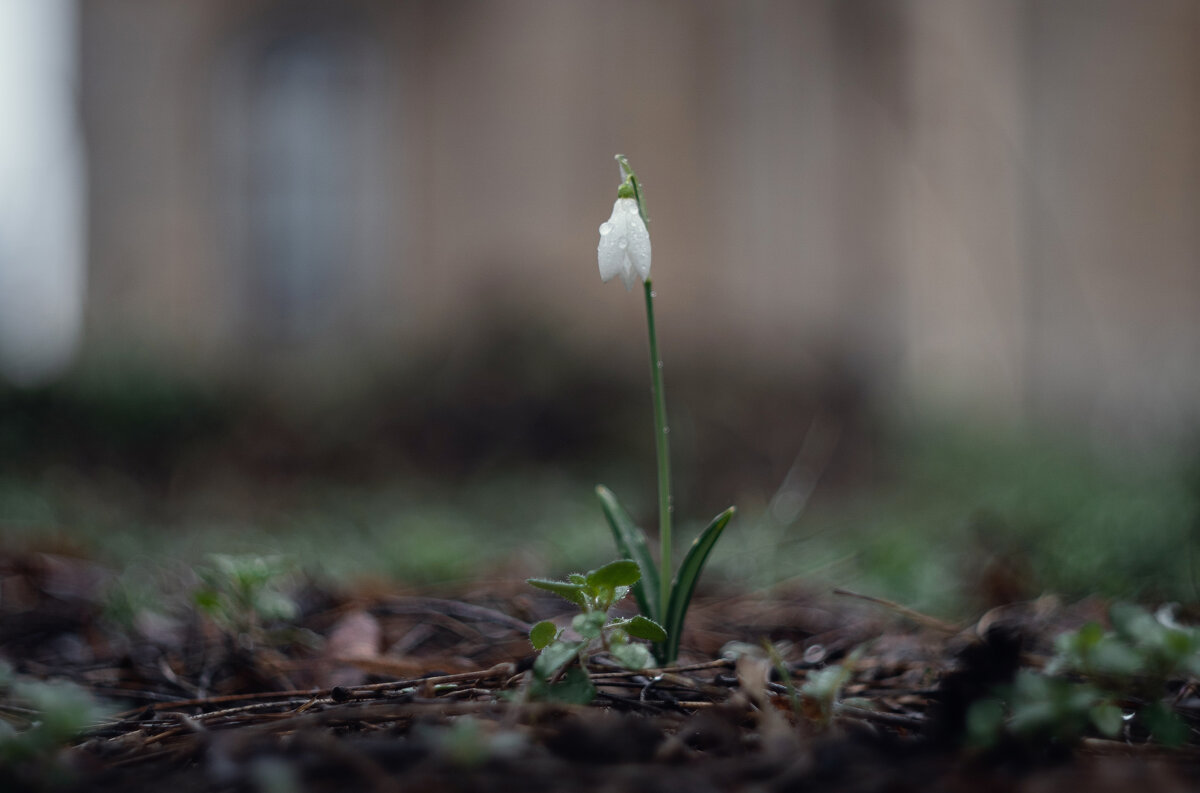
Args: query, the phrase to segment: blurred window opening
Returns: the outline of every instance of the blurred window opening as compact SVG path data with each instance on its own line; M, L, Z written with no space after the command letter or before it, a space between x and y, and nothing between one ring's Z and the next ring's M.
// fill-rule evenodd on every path
M296 20L283 17L278 28L250 38L250 44L234 57L233 78L225 82L223 100L231 118L228 155L234 170L230 210L236 257L241 264L240 296L251 337L268 344L303 345L357 332L361 318L355 301L379 286L372 282L379 248L378 227L369 221L381 208L375 194L377 182L371 175L382 156L375 118L384 96L371 40L353 27L323 17L297 27Z
M337 296L339 252L350 250L349 217L352 192L346 183L352 173L346 158L353 157L340 127L342 93L348 89L347 58L336 43L316 36L294 36L275 43L263 58L255 88L251 148L252 249L255 284L251 292L266 333L287 340L301 340L328 330Z

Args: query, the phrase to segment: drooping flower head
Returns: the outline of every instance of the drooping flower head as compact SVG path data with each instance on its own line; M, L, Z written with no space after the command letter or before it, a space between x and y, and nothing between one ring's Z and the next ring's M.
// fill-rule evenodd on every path
M642 216L637 195L636 179L622 157L618 156L625 179L620 186L610 219L599 226L600 239L597 250L599 269L602 280L606 282L619 275L627 290L631 289L638 276L644 281L649 280L652 254L649 233Z

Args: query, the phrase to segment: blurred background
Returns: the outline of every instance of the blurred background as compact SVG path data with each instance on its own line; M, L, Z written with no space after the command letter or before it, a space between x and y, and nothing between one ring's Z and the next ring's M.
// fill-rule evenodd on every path
M614 153L627 153L647 188L680 517L691 529L733 501L742 508L715 582L829 581L951 612L1051 591L1196 598L1191 551L1199 525L1194 455L1200 408L1200 4L1192 0L853 0L484 1L424 0L0 0L0 530L10 545L68 547L133 569L144 559L243 549L287 552L333 575L432 583L594 566L613 555L591 488L604 481L653 529L653 458L642 298L598 279L594 250L619 182Z

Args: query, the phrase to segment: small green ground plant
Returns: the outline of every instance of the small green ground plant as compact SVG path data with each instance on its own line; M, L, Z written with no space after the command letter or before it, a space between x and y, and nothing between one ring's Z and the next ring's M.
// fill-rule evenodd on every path
M975 702L968 716L969 739L975 746L990 747L1005 735L1028 741L1049 739L1068 745L1093 730L1107 737L1117 737L1126 726L1166 746L1178 746L1187 740L1189 728L1167 700L1170 682L1200 677L1200 628L1178 624L1168 606L1153 614L1140 606L1119 602L1110 607L1111 632L1094 622L1056 637L1056 653L1042 673L1021 669L1012 685L998 691L996 697Z
M107 710L100 706L84 688L69 682L36 680L15 674L7 663L0 661L0 788L5 786L4 780L18 780L30 785L67 783L68 769L58 761L60 751L73 740L108 716Z
M609 612L641 578L637 563L627 560L618 560L585 574L572 574L566 580L528 579L531 585L558 595L581 609L570 624L576 636L570 637L552 621L544 620L534 625L530 633L531 643L540 653L534 664L531 694L534 698L581 703L590 702L595 696L595 689L586 672L587 657L598 647L627 669L639 670L650 666L653 660L650 652L645 645L630 641L633 637L659 643L667 639L663 627L641 614L629 618L612 616Z
M660 665L670 665L677 659L684 620L697 582L709 555L735 512L732 506L713 519L694 541L678 571L672 576L672 552L669 436L663 382L663 365L658 346L653 306L656 295L650 278L651 252L648 215L641 183L624 155L616 155L622 179L610 218L599 227L600 239L597 254L601 278L606 282L619 275L628 291L639 277L643 282L649 342L657 469L660 554L657 567L650 553L644 532L638 528L612 492L602 486L597 486L597 494L620 554L637 564L641 576L633 585L633 593L643 616L664 628L665 636L653 644L654 657Z
M255 641L262 638L265 627L271 622L290 619L296 615L296 606L284 591L284 584L292 572L291 566L279 556L210 554L209 564L196 569L202 585L193 596L198 608L226 632L242 641Z
M1180 624L1174 617L1172 606L1164 606L1153 614L1140 606L1119 602L1111 607L1109 614L1112 631L1104 631L1097 623L1089 623L1077 631L1061 635L1056 642L1056 655L1047 669L1048 674L1068 674L1087 678L1112 701L1126 705L1132 726L1144 730L1159 743L1173 746L1182 744L1187 738L1188 728L1166 698L1170 682L1200 677L1200 628Z
M1121 711L1104 692L1087 682L1047 676L1029 669L1020 669L1012 683L997 690L994 696L973 703L967 715L967 744L973 748L984 749L996 746L1006 737L1029 746L1072 745L1093 730L1111 739L1119 733L1123 722Z
M842 702L843 689L851 681L855 666L864 653L864 647L859 646L846 656L842 663L829 665L809 672L803 684L797 688L787 664L777 646L764 638L762 649L786 691L792 710L798 719L803 718L817 730L824 732L833 728L838 709ZM727 650L727 656L751 649L750 645L736 645Z

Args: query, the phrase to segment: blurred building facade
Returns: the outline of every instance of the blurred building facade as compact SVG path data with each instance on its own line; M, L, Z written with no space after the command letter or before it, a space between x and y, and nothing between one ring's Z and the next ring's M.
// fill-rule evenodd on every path
M788 371L828 358L852 369L880 393L1010 417L1061 418L1135 439L1200 425L1200 3L1190 0L877 0L592 2L415 0L210 0L204 3L98 0L80 4L82 101L89 161L90 228L86 342L91 348L127 344L208 373L269 376L339 360L401 358L434 343L479 338L500 320L530 316L597 357L624 346L640 367L642 301L595 276L596 227L608 216L618 177L612 154L627 153L648 186L663 340L671 355Z

